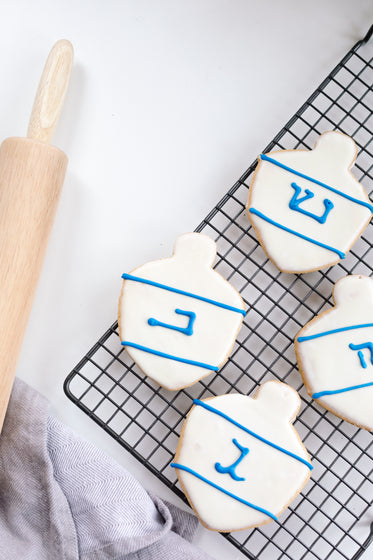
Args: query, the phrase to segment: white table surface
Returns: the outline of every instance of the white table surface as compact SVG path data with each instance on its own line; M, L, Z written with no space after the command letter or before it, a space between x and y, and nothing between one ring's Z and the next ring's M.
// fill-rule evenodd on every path
M51 45L59 38L68 38L75 46L75 61L70 88L54 142L69 155L69 168L17 373L49 398L56 415L131 471L149 489L185 508L182 502L65 397L62 389L63 379L115 318L122 273L146 261L169 254L176 235L194 228L353 44L364 35L373 20L372 0L314 0L310 2L265 0L79 0L8 0L0 3L1 86L0 95L2 137L26 135L27 122L42 67ZM195 542L218 560L245 557L220 536L200 527Z

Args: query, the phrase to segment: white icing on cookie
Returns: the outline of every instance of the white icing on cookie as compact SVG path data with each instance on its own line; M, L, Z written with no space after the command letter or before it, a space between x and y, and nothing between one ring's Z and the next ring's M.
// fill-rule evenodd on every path
M120 338L127 351L145 374L167 389L176 390L194 383L213 371L217 371L225 362L231 350L245 314L244 303L238 292L219 274L212 269L216 254L216 244L207 236L197 233L187 233L177 238L174 249L174 254L169 258L149 262L131 272L123 275L124 280L119 305L119 320Z
M321 405L350 422L366 429L373 431L373 279L365 276L351 275L343 278L336 283L333 293L335 307L323 313L308 323L298 334L296 340L296 351L299 365L309 394L318 400Z
M259 157L259 163L250 188L247 209L248 215L267 254L280 270L298 273L319 269L336 263L345 255L370 221L373 208L372 204L363 188L350 172L357 153L356 145L350 137L338 132L327 132L321 135L313 150L301 150L275 151Z
M223 395L202 401L196 401L184 424L174 462L178 477L191 505L204 525L213 530L222 531L240 530L269 522L280 514L301 490L309 478L311 466L309 456L292 424L300 405L300 399L296 391L284 383L269 380L260 387L254 399L244 395L236 394Z

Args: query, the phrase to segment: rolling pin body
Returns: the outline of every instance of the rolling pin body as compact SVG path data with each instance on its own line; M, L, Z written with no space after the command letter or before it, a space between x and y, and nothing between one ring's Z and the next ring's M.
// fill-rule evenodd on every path
M0 146L0 431L2 425L23 340L46 250L67 166L67 158L64 152L53 146L28 138L8 138Z

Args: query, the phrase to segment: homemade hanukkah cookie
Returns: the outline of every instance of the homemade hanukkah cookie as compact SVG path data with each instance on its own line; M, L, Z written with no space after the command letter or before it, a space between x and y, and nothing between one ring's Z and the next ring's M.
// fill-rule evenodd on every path
M312 467L309 456L292 424L300 406L300 399L296 391L286 384L275 381L269 381L260 386L254 398L239 394L230 394L211 398L201 401L196 398L183 426L174 461L171 466L175 468L182 488L190 503L203 525L212 530L225 532L245 529L265 524L277 518L303 488L309 478Z
M295 340L295 348L300 371L309 394L324 407L343 419L368 430L373 430L373 279L365 276L351 275L340 279L334 287L333 296L335 307L322 313L307 324L298 334Z
M150 262L122 276L124 280L119 303L119 332L122 344L142 371L162 386L170 390L177 390L193 384L213 371L218 371L228 358L245 315L244 301L234 287L212 268L216 255L216 243L207 236L197 233L188 233L178 237L171 257Z
M247 208L248 215L262 246L269 258L281 271L297 273L307 272L333 265L343 258L368 224L371 218L373 207L364 189L354 177L350 171L357 154L356 143L349 137L339 132L334 131L321 134L313 150L296 150L276 151L260 155L259 162L250 187Z

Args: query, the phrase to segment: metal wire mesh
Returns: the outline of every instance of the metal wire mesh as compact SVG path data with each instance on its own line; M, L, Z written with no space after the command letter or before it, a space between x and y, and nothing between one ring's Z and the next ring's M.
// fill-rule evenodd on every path
M191 387L175 393L161 388L140 372L120 345L116 322L100 339L68 376L65 383L65 394L182 498L175 471L169 466L173 458L182 424L194 398L204 398L231 392L252 393L259 384L274 377L289 384L300 393L302 404L295 426L312 457L314 468L311 480L277 522L252 530L224 536L249 558L275 559L357 559L371 542L373 513L366 513L373 501L373 439L371 434L339 419L316 404L307 394L297 370L293 341L300 328L317 314L330 307L333 284L341 277L349 273L373 275L373 225L369 226L343 262L327 270L301 275L281 273L267 258L258 242L245 213L250 176L255 168L254 163L196 229L216 239L218 247L216 269L239 290L249 309L229 360L217 375L213 374ZM373 44L368 42L373 28L366 38L355 45L263 152L275 149L312 148L319 134L327 130L338 129L353 137L359 148L354 174L369 193L373 189L373 90Z

